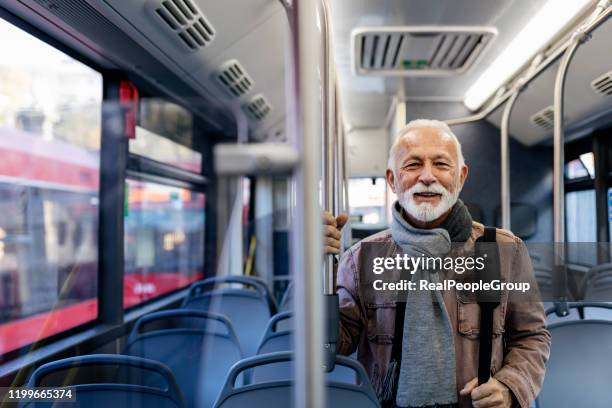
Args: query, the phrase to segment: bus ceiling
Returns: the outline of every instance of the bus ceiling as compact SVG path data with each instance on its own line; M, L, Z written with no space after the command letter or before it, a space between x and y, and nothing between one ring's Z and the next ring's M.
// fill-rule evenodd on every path
M435 7L419 0L386 0L374 2L356 2L349 0L329 0L336 67L344 121L348 129L381 129L380 136L391 131L390 121L398 102L405 102L409 111L424 116L460 117L483 108L499 88L521 75L537 53L554 48L595 7L595 0L572 0L563 8L555 7L555 0L485 2L477 0L454 1L443 0ZM181 0L175 4L161 0L135 1L112 0L79 2L79 12L75 12L75 2L67 0L48 2L21 0L2 4L8 11L40 28L53 37L110 68L115 67L136 73L153 86L161 89L191 107L204 116L210 129L235 134L238 119L247 121L251 141L285 141L286 100L285 63L289 36L287 17L282 1L259 0L245 1ZM612 99L597 84L606 83L612 63L606 39L612 27L604 24L594 32L591 39L581 47L568 72L566 117L569 136L583 134L607 119L612 108ZM535 78L518 97L509 123L510 135L526 146L551 142L552 134L551 107L557 61ZM497 108L485 120L501 128L502 111ZM542 24L543 19L558 24Z

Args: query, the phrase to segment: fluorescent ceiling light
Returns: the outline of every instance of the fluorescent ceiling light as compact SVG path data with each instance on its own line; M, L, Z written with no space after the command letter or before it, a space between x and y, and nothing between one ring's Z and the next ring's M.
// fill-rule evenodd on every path
M595 2L592 0L548 0L495 60L466 92L464 103L470 110L476 110L482 106L487 99L491 96L528 61L532 58L572 20L588 6Z

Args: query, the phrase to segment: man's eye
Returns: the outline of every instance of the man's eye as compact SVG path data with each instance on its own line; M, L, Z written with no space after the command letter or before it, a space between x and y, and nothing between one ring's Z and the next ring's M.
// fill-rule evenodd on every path
M420 165L417 163L409 163L405 165L402 167L409 169L418 167Z
M437 161L436 166L441 167L443 167L446 168L451 166L447 163L443 162L438 162Z

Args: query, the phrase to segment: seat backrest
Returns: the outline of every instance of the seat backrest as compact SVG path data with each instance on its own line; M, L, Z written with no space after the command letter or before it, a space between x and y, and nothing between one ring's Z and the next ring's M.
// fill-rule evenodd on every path
M211 407L223 383L223 379L233 364L243 358L238 340L230 322L225 316L190 309L179 309L157 312L144 316L137 321L128 340L125 353L131 355L147 358L162 362L170 368L183 392L188 407L200 406Z
M254 355L265 328L270 317L268 306L253 290L227 288L207 292L199 296L188 299L183 303L183 308L207 311L225 316L230 320L235 331L245 356Z
M57 403L49 402L30 402L20 406L31 408L54 407L73 407L77 406L95 408L102 407L125 408L148 408L152 407L175 408L182 408L186 406L183 397L171 372L166 366L158 362L142 358L120 355L104 355L98 354L69 358L45 364L34 371L28 382L28 387L73 387L76 402Z
M229 373L224 386L215 404L216 408L252 407L287 406L287 401L291 401L293 381L290 376L285 379L256 383L236 388L236 379L243 372L269 364L284 363L290 362L294 355L290 352L278 352L253 357L243 360L234 366ZM355 360L337 355L336 365L346 367L354 371L358 380L355 384L327 381L326 386L328 405L332 406L358 408L371 408L379 406L375 393L362 366Z
M583 407L598 408L609 407L612 400L612 390L610 383L612 372L612 322L593 320L574 320L550 325L549 330L552 336L551 351L543 386L537 401L537 407L542 408L564 408Z
M226 275L228 276L219 276L211 277L195 283L191 286L189 292L185 301L192 297L195 297L222 285L239 285L245 289L252 289L258 292L265 301L268 306L270 315L274 315L278 311L278 307L268 287L264 281L256 277L250 276Z
M257 350L257 354L262 354L267 351L260 351L263 347L264 349L268 347L267 345L272 339L278 335L290 331L292 327L293 312L281 312L271 317L266 326L263 335L261 339ZM276 351L285 351L283 350L273 350Z
M293 312L284 312L273 316L270 320L257 350L258 355L277 352L288 351L293 351L293 336L291 326L287 324L292 322ZM292 361L263 365L260 367L254 368L250 374L250 382L255 383L264 381L279 380L291 378L292 374ZM327 381L335 381L352 384L356 381L354 370L341 366L336 366L332 372L326 374Z
M597 265L588 271L585 278L584 289L584 301L593 301L608 302L612 301L612 263L607 263L605 264Z
M265 328L271 316L270 307L263 290L259 289L252 285L256 289L228 288L215 289L216 280L206 280L193 285L189 294L182 304L184 308L203 310L224 315L231 321L240 343L245 356L254 355ZM233 283L236 279L240 284L245 277L229 277L222 280L222 283Z

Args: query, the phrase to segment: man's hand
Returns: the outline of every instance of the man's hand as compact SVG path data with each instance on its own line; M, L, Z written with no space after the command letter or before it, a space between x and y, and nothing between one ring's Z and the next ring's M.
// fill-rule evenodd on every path
M340 231L346 223L348 219L348 214L340 214L338 217L334 218L332 214L326 211L323 213L324 235L324 250L325 254L339 254L341 243L340 244L341 237L341 233Z
M474 408L511 408L512 406L513 399L511 391L502 383L492 377L491 377L487 383L478 386L478 378L475 378L468 382L460 392L460 396L466 396L470 394Z

